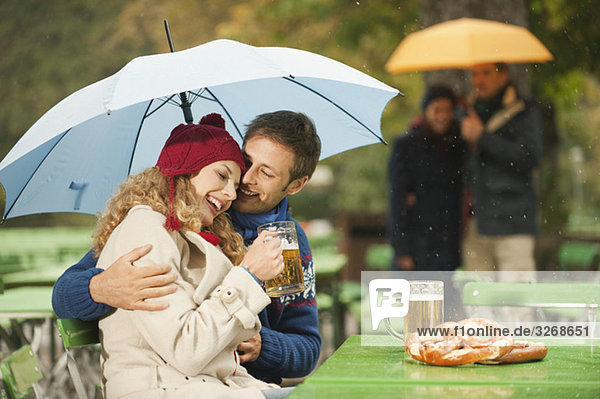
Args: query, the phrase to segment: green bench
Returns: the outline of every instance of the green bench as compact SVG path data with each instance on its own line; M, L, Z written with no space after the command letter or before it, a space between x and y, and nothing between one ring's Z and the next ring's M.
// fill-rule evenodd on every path
M466 283L463 289L463 304L470 306L500 306L538 308L549 314L554 314L562 316L574 321L587 322L598 318L600 311L600 284L583 282L563 282L559 283L553 282L528 283L518 282L490 282L480 281Z

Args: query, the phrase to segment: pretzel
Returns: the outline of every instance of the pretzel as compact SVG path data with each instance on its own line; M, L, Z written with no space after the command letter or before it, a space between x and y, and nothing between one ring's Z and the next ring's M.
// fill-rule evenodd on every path
M444 323L435 328L439 329L448 328L448 334L440 336L420 336L415 333L408 336L406 350L409 355L415 359L430 364L440 366L455 366L502 358L513 349L514 341L512 337L496 336L492 334L487 337L487 332L502 327L498 324L486 319L467 319L456 323L452 322ZM457 333L466 332L470 328L482 328L486 336L478 336L458 335Z
M520 363L542 360L547 354L547 348L545 344L541 342L515 341L513 349L508 353L498 358L483 362L485 364L495 364Z

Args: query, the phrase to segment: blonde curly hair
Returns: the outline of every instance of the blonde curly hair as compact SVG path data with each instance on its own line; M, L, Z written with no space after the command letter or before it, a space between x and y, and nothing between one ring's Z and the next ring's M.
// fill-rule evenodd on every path
M168 205L169 199L169 189L168 178L161 173L158 167L151 167L140 173L130 176L119 188L117 194L107 202L106 210L100 215L95 228L93 239L96 256L100 254L113 230L121 223L131 208L137 205L146 205L167 217L169 213ZM222 251L231 261L235 265L240 264L246 250L244 244L243 239L234 229L229 217L225 212L215 218L212 225L203 228L201 221L201 209L190 181L192 175L173 175L175 188L173 205L175 217L179 220L182 231L189 230L195 232L205 231L210 232L221 239L219 246Z

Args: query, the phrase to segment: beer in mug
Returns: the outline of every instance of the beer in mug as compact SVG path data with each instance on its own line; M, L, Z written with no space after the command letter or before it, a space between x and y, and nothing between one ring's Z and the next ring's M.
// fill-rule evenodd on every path
M284 267L282 273L272 279L265 282L266 294L272 297L277 297L297 293L304 290L304 279L295 224L291 221L283 221L281 222L274 222L261 225L258 228L259 235L264 230L277 233L277 237L281 239L282 253L284 260Z
M407 315L404 318L404 337L406 338L418 329L434 327L442 323L444 319L443 312L444 290L443 281L421 280L409 281L410 285L409 306Z

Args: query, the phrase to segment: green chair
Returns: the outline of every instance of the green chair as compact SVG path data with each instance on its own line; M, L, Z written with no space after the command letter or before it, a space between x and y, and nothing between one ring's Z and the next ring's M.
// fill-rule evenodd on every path
M319 311L319 316L322 321L323 313L330 315L334 327L333 342L333 346L337 348L345 340L345 315L339 299L341 272L347 262L347 255L322 249L313 252L313 259L315 267L316 292L317 296L317 304Z
M373 244L368 247L365 256L366 264L368 270L374 270L387 271L391 269L392 262L394 257L394 251L391 245L387 244Z
M537 283L509 282L482 282L467 282L463 289L463 304L473 306L504 306L537 308L553 310L560 309L570 310L570 315L575 317L578 315L572 311L579 312L587 310L588 321L597 316L600 304L600 284L581 282L564 282L560 283L550 282Z
M83 379L75 358L74 350L91 346L100 344L98 325L97 321L84 321L77 319L58 319L57 322L67 357L67 366L74 386L79 399L86 399L96 396L101 395L101 389L99 385L94 385L94 390L87 390L83 382Z
M558 254L560 270L598 270L600 265L600 244L584 242L564 242L561 246Z
M340 283L340 287L339 302L343 305L344 309L350 313L358 323L360 328L361 320L361 309L362 287L360 282L356 281L344 281Z
M29 397L32 393L37 398L43 398L43 394L37 382L41 380L43 376L37 357L29 345L25 345L10 355L0 363L0 372L2 379L2 383L0 389L0 398L23 399Z

